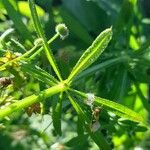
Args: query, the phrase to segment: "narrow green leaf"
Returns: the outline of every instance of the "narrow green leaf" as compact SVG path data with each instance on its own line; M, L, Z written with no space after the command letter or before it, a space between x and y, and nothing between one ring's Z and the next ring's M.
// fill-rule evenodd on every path
M127 107L115 102L102 98L98 97L95 96L94 100L94 104L99 106L101 107L102 105L105 109L106 107L106 110L110 111L119 116L135 122L139 122L144 123L143 117L139 114L135 112ZM70 89L70 90L78 95L80 95L80 96L85 98L88 99L87 95L85 93L75 90Z
M101 33L100 34L95 40L92 44L83 54L73 69L69 77L68 78L68 82L70 82L77 74L85 69L89 66L94 62L97 60L97 59L107 46L110 41L112 37L112 28L109 28L105 30Z
M104 137L101 132L94 132L96 133L89 132L90 135L93 140L98 146L100 149L101 150L111 150L111 149L108 143Z
M64 9L63 5L61 8L60 6L59 12L60 10L60 14L62 17L64 22L68 27L69 28L71 33L75 35L78 39L82 39L80 40L88 44L92 42L93 40L92 38L84 27L85 26L82 26L76 18L75 19L73 15L71 15L71 13L66 10L68 9Z
M14 49L18 50L16 51L19 52L23 53L27 51L23 45L18 41L14 39L10 39L11 43L12 46L16 48Z
M2 0L3 4L6 9L9 16L12 20L15 26L15 27L22 36L24 39L25 40L29 39L32 43L33 39L32 36L25 25L22 21L21 15L18 13L10 2L9 0Z
M87 120L89 119L85 118L83 117L85 117L84 113L82 109L75 100L71 97L69 93L67 93L69 99L72 105L76 111L78 115L80 115L81 118Z
M139 83L134 82L136 83L134 83L137 91L138 96L139 96L144 107L149 113L150 109L150 104L148 100L148 98L147 100L145 96L144 96L140 87L138 84Z
M59 72L59 70L57 66L56 62L52 53L52 51L51 51L46 38L44 34L44 32L42 28L41 24L38 17L35 5L34 0L29 0L29 4L31 13L35 28L39 36L39 37L43 39L43 44L44 50L49 62L50 62L51 65L60 81L62 81L62 78Z
M83 135L84 133L84 124L85 124L83 119L81 115L78 114L77 128L77 132L79 136Z
M109 100L97 97L95 97L95 101L94 102L96 105L105 107L106 109L121 117L125 118L132 121L139 122L143 122L143 119L141 115L128 108L127 107Z
M61 136L62 135L61 126L61 119L62 107L63 93L60 93L60 95L57 103L53 110L52 119L53 117L53 125L57 134L59 134Z
M21 70L22 70L30 75L31 75L35 78L51 86L56 85L58 82L54 77L42 69L40 67L28 64L22 64Z
M83 135L77 136L66 142L65 144L67 147L71 147L71 148L81 145L88 140L88 134Z

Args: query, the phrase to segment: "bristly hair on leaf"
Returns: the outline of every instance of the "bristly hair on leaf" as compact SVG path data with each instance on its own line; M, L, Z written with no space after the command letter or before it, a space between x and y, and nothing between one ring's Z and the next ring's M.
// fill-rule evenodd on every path
M109 28L100 33L100 35L96 38L92 44L82 55L76 64L68 78L68 82L69 82L78 74L82 71L84 70L97 60L97 59L102 53L105 49L110 41L112 37L112 28L113 27Z

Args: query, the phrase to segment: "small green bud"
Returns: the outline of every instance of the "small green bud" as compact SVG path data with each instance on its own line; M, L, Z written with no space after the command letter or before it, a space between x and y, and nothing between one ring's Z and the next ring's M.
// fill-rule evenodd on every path
M39 46L43 44L43 39L41 38L39 38L35 40L34 43L35 46Z
M61 39L63 40L64 39L69 35L69 31L65 24L61 23L63 24L58 24L55 29L56 33L58 33L59 34Z

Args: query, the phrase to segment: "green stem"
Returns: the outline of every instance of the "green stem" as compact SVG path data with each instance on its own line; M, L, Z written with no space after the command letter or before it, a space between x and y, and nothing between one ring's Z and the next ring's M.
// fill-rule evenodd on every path
M24 58L31 54L38 46L36 44L34 47L19 57L16 58L8 62L1 66L0 65L0 70L1 70L10 64L15 62L19 61ZM32 55L31 56L31 57L27 59L30 60L31 60L43 50L43 47L42 47L38 50ZM48 44L51 44L58 36L59 38L59 34L55 34L48 42Z
M39 37L43 39L43 47L48 60L53 69L60 81L62 81L62 78L57 65L52 52L47 42L47 40L44 34L44 32L42 26L38 17L37 11L36 9L34 0L28 0L29 2L29 3L31 14L35 28L37 32Z
M34 59L43 49L43 47L42 47L38 50L32 55L31 56L29 59L30 60ZM59 34L58 33L54 35L48 42L48 44L51 44L55 39L59 37Z
M68 89L67 88L66 85L65 87L63 83L59 83L58 85L52 87L45 90L41 92L39 92L41 93L37 95L35 94L30 96L18 101L19 102L17 102L6 107L7 108L0 109L0 119L2 119L7 116L13 113L14 112L19 111L17 110L22 110L24 108L28 107L33 104L37 102L43 101L45 99L51 96L60 92L62 92Z
M87 97L85 94L85 93L82 92L71 88L69 88L69 92L70 91L78 95L79 95L84 98L88 98Z

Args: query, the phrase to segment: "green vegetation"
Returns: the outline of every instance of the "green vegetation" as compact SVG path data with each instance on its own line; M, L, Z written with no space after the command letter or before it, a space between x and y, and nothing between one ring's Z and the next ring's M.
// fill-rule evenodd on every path
M79 0L66 0L58 1L52 0L38 1L30 0L26 1L6 0L1 0L0 5L0 75L0 148L3 149L53 149L57 150L68 149L90 149L95 150L100 149L105 150L136 149L137 146L145 150L149 149L149 145L148 140L150 136L149 131L149 113L150 109L149 94L149 65L150 63L148 31L149 18L144 18L144 13L142 9L142 3L135 0L117 0L119 1L110 0L110 2L98 0L93 1Z

